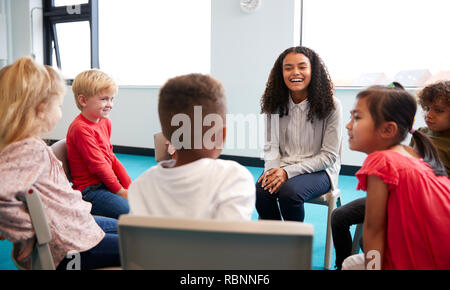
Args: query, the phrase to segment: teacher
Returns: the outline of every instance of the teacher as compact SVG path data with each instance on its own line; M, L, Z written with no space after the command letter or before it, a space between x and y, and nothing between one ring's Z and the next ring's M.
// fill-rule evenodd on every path
M305 217L304 202L322 195L337 187L338 177L341 164L342 136L342 109L340 101L332 96L334 87L326 68L320 57L312 50L306 47L299 46L287 49L277 59L271 72L261 101L262 113L266 114L266 143L264 147L265 170L256 185L256 207L260 219L299 221L303 222Z

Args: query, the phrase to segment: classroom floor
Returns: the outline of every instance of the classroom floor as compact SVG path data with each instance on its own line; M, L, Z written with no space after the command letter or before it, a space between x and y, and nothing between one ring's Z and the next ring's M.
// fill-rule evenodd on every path
M306 203L305 206L306 217L305 215L305 222L314 225L313 254L313 258L312 262L314 270L324 270L324 264L325 242L327 217L327 207L325 206L310 204ZM145 171L156 164L153 157L138 156L134 155L117 154L117 156L124 165L132 180L136 179ZM364 192L355 190L357 182L355 176L345 176L341 175L339 178L339 187L341 191L342 205L361 197L365 196ZM5 241L0 241L0 270L15 270L16 268L11 260L10 255L12 247L12 243ZM249 171L253 174L255 182L263 172L263 168L251 167L247 167ZM252 216L252 220L257 220L258 216L255 210ZM333 249L332 268L334 265L335 255ZM355 228L354 225L351 229L353 235Z

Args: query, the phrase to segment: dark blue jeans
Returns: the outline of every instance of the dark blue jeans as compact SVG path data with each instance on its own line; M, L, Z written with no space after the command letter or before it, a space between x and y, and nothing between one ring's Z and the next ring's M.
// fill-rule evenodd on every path
M278 193L271 194L262 188L260 183L256 183L256 208L259 215L260 219L298 221L303 222L305 217L304 202L313 199L326 193L330 190L331 186L329 178L325 171L321 171L308 174L299 175L291 178L281 187Z
M101 216L118 219L120 215L124 214L128 214L130 210L128 201L120 196L111 192L107 189L105 185L99 184L100 185L89 186L82 191L83 200L92 204L91 214Z
M89 270L108 267L120 267L120 259L117 226L117 219L95 216L94 218L96 222L105 233L106 234L102 241L94 247L87 251L75 254L70 257L67 257L58 265L57 270ZM79 255L79 260L75 262L75 255Z

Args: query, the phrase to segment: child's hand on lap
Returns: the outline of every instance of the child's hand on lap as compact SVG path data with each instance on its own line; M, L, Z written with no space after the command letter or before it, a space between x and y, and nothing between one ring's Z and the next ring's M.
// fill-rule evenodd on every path
M20 242L21 244L21 249L19 252L17 259L18 261L22 261L23 260L31 255L34 249L36 242L36 237L34 237L25 241Z
M119 190L120 191L115 194L117 194L124 198L124 199L128 200L128 191L126 189L122 188L123 189Z

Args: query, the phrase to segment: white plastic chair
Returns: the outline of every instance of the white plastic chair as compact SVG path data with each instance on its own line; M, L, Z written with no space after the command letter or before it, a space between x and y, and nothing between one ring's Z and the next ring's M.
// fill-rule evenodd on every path
M62 139L51 145L51 148L56 157L62 162L62 165L67 178L71 183L71 179L70 168L68 163L67 154L67 150L66 139Z
M309 203L328 206L327 230L326 235L325 253L324 264L324 269L331 269L332 257L331 253L333 249L333 245L331 223L331 216L334 209L341 206L341 191L338 189L334 189L323 195L311 200L306 202Z
M55 267L52 255L50 249L49 244L52 239L52 236L50 230L41 200L39 195L39 191L34 187L32 187L29 192L26 196L26 201L30 215L32 220L33 228L34 228L37 240L36 246L32 254L31 261L31 270L55 270Z
M118 220L121 261L124 270L292 270L311 269L312 262L313 225L297 222L265 221L229 221L171 218L122 215Z
M37 242L31 256L30 270L55 270L55 267L52 255L50 250L49 243L51 241L52 237L43 206L39 194L39 192L33 185L28 192L25 197L28 210L30 215L33 228L35 232ZM17 267L21 269L25 269L25 266L14 259L14 253L16 252L16 248L14 246L12 258Z

